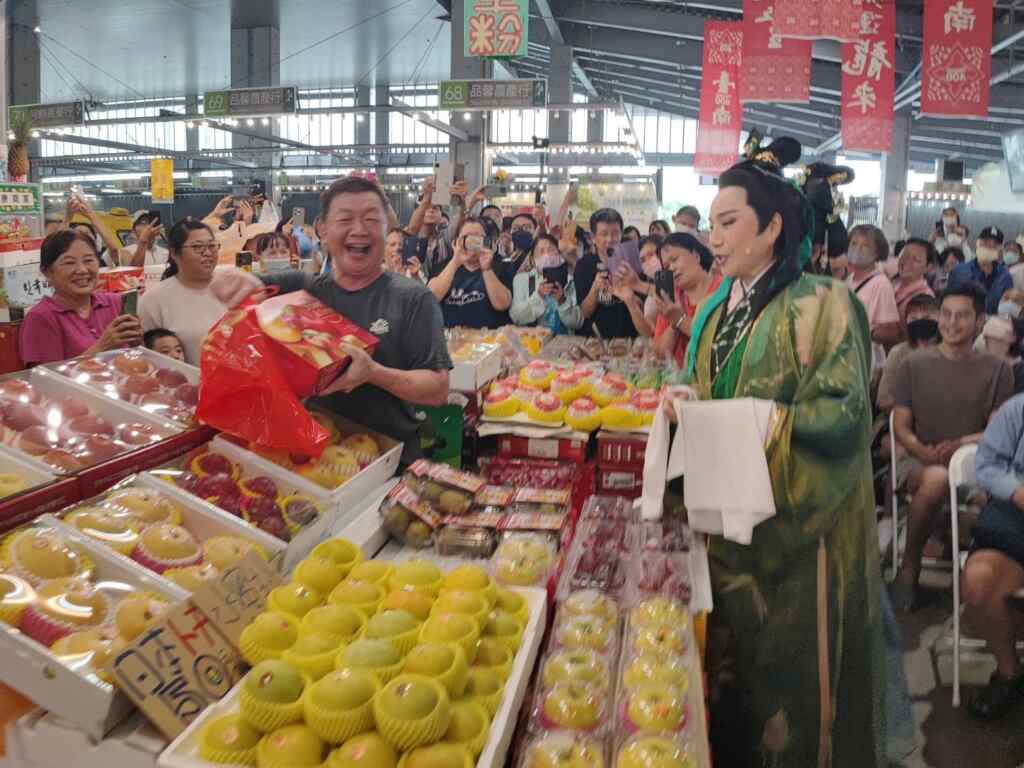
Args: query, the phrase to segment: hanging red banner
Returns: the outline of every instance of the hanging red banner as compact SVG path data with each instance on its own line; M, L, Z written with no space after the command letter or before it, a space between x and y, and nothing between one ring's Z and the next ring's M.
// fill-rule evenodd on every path
M993 0L924 0L924 44L922 58L921 112L926 115L952 117L985 117L988 113L993 25Z
M776 31L784 38L809 39L829 38L845 41L857 40L861 33L863 6L871 0L775 0Z
M785 102L808 103L810 94L811 56L811 40L783 39L775 28L774 19L774 0L744 0L743 35L743 51L739 89L740 102Z
M700 174L716 176L737 162L742 122L742 107L739 101L738 85L743 43L743 22L728 22L710 21L705 23L700 111L694 167Z
M891 0L863 0L864 14L870 14L869 34L865 34L855 42L844 44L842 50L841 130L843 148L851 150L887 152L891 149L894 107L895 81L893 60L895 43L895 7Z

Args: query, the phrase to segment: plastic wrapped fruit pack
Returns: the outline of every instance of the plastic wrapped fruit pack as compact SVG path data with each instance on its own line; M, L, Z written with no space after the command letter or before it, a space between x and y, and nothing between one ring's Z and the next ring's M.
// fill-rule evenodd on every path
M558 768L571 766L575 768L604 768L610 764L606 762L606 753L605 740L592 735L569 731L551 731L537 734L530 738L524 746L518 768ZM652 768L656 763L641 766L634 766L631 768Z
M560 584L560 594L564 595L579 589L596 589L609 594L618 594L626 584L634 547L633 536L635 528L630 523L617 519L601 520L591 519L578 523L572 546L567 557Z
M3 443L44 463L58 473L70 473L152 444L168 437L161 429L140 422L112 423L94 412L85 404L71 395L57 398L46 397L30 383L21 379L10 379L0 383L0 419Z
M241 466L226 456L204 447L185 456L178 469L163 469L154 474L238 517L283 541L288 541L301 530L317 521L324 512L317 501L281 485L271 477L244 472Z
M515 593L498 590L485 570L466 565L446 573L424 559L395 563L362 560L359 548L344 539L323 541L295 570L293 582L271 591L266 608L241 634L240 647L252 669L240 686L237 711L204 720L198 741L202 759L222 763L278 765L367 765L396 768L400 754L404 765L472 767L490 739L491 721L501 704L516 651L508 639L507 624L525 624L525 600Z
M152 414L187 425L193 424L198 400L198 388L182 373L169 367L161 367L141 349L131 349L112 354L108 353L95 357L75 359L53 367L56 372L99 391L109 397L133 404Z
M190 592L199 582L212 578L234 565L252 550L265 559L269 555L259 544L243 536L223 535L201 539L184 521L181 507L167 494L142 485L136 485L129 479L104 495L70 508L61 513L63 521L97 542L133 559L148 569L164 576Z
M235 440L244 447L288 471L295 473L328 490L333 491L343 486L364 468L378 459L382 453L382 447L375 437L365 432L351 432L346 434L332 416L322 410L312 410L311 415L330 435L330 442L319 458L310 458Z
M486 483L482 477L468 472L457 470L445 464L436 463L421 459L411 464L403 478L404 483L419 494L424 500L433 506L442 517L451 515L456 516L468 513L477 495L484 490Z
M578 467L560 462L537 459L515 459L496 457L481 457L478 462L481 471L489 483L500 486L557 489L571 489L578 471Z
M100 577L90 556L52 527L38 525L16 530L5 537L0 548L0 620L51 650L65 665L89 673L95 680L109 683L103 670L108 660L136 638L170 606L166 596L141 590L138 585Z
M492 570L497 581L503 585L518 586L542 586L547 582L556 559L557 548L553 537L537 533L506 533L497 548L491 561Z
M386 532L402 544L415 549L425 549L432 545L434 532L441 526L441 518L437 511L418 494L402 481L395 485L381 504L379 511Z

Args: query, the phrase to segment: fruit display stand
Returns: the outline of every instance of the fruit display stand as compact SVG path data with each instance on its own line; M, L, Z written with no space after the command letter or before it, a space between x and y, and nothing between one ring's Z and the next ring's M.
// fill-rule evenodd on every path
M542 589L516 589L526 600L529 614L522 644L516 654L502 701L492 721L488 742L476 764L476 768L504 768L520 710L525 699L546 626L547 608L547 595ZM205 724L216 718L238 710L238 697L244 684L244 679L223 699L206 710L161 754L157 762L159 768L211 768L215 764L204 761L199 755L198 738ZM403 560L415 555L390 544L375 559ZM463 562L434 560L443 568Z
M227 536L246 539L260 546L267 555L269 561L277 570L281 570L287 545L282 541L203 500L197 498L175 486L147 473L143 473L126 479L114 488L118 490L137 488L156 491L173 501L180 513L180 525L188 531L200 545L211 538ZM103 498L90 498L77 505L65 509L56 515L58 525L65 527L74 527L71 523L65 521L71 513L85 506L101 502ZM156 578L165 582L168 587L174 587L173 583L153 573ZM131 559L110 549L115 556Z
M58 510L79 500L79 487L76 478L59 478L46 467L27 460L5 447L0 446L0 474L20 476L25 482L24 490L0 499L0 533L6 532L47 512Z
M72 666L64 663L48 648L20 631L6 625L0 625L0 652L5 660L0 666L0 681L23 694L55 715L73 724L85 735L99 740L114 726L126 718L133 708L129 700L111 684L100 681L89 673L87 665ZM164 597L171 602L184 599L188 594L150 573L139 565L115 554L86 537L50 518L48 524L36 523L37 527L55 530L79 552L86 554L93 562L96 582L120 582Z
M97 494L130 475L163 463L208 439L210 430L199 428L185 430L182 425L154 416L127 404L111 399L92 389L43 368L36 368L29 371L1 378L0 383L15 380L24 381L44 396L72 401L88 408L90 412L114 426L125 424L140 424L150 430L155 439L148 444L130 450L126 449L108 459L61 471L44 463L41 459L19 449L16 436L8 446L18 456L42 471L76 477L79 487L80 498L86 498Z
M371 495L395 475L401 457L402 445L388 438L374 433L374 438L382 448L382 454L341 487L331 491L279 465L220 436L210 442L210 450L223 455L239 465L244 475L264 475L274 480L285 493L295 493L310 497L321 505L323 512L319 520L299 532L288 544L282 569L286 574L312 550L314 546L352 518L354 510L361 506L362 500ZM352 431L368 431L352 423Z

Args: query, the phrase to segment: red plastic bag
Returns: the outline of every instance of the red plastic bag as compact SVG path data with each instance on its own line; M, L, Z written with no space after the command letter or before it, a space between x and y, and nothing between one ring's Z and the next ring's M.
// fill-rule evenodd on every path
M278 345L261 330L256 313L258 302L250 298L236 309L228 311L209 333L203 345L200 364L201 380L197 417L200 422L253 443L297 454L318 457L331 439L329 433L315 421L304 407L280 367Z

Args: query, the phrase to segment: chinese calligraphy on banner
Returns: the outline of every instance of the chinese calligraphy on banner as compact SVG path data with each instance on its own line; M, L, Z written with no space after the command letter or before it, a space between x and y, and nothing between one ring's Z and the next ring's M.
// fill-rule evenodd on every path
M921 114L952 117L985 117L988 111L993 23L993 0L925 0L921 106Z
M697 171L706 175L717 176L737 161L742 118L742 108L739 101L738 85L743 43L743 22L709 22L704 23L703 71L699 120L694 164Z
M529 0L467 0L465 4L464 33L464 55L468 57L493 58L510 58L526 56L528 43Z
M892 0L863 0L863 12L871 15L870 34L865 34L855 42L845 43L842 50L842 85L841 126L843 147L852 150L888 152L891 148L893 123L895 82L893 61L895 41L895 8Z
M860 35L866 34L865 25L869 23L864 17L865 10L863 6L872 4L867 0L775 0L776 31L784 38L816 39L821 38L830 38L846 41L856 40ZM890 4L894 0L884 0Z
M810 94L811 54L812 41L808 40L784 39L775 28L774 15L774 0L744 0L743 33L743 53L739 86L740 103L755 102L791 102L808 103Z

